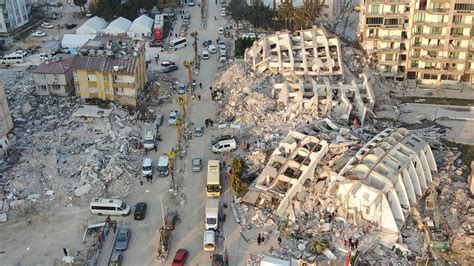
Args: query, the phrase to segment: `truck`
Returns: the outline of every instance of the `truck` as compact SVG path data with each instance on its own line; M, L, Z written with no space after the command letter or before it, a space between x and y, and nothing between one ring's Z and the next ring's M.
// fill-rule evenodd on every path
M157 166L157 171L159 176L161 177L168 176L169 172L169 160L168 156L165 155L161 155L159 158Z
M219 200L216 198L209 198L206 200L205 213L205 229L208 230L217 230L218 228L219 214Z
M149 150L153 149L155 147L156 133L157 133L156 126L152 125L147 130L145 134L143 143L144 147L144 149Z

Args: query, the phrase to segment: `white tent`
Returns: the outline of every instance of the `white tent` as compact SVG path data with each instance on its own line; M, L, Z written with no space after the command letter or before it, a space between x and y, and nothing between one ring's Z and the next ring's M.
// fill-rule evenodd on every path
M76 30L76 34L82 35L97 34L104 30L107 26L107 22L103 19L99 17L95 16L96 17L91 18L88 20Z
M154 23L153 19L146 15L141 15L141 16L135 19L132 24L129 30L128 31L128 36L135 39L140 39L145 36L151 36L152 34L152 28Z
M80 48L87 42L95 37L96 36L91 34L89 35L69 34L64 34L61 44L62 49L63 48Z
M104 31L105 34L108 34L116 36L117 35L127 33L130 28L132 24L132 22L126 18L120 17L111 22Z

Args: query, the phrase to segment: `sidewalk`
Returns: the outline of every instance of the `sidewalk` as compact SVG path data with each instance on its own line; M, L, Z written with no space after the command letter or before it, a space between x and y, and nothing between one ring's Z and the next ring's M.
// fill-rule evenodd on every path
M437 88L434 86L430 86L429 88L415 87L417 88L409 87L404 90L398 92L394 92L395 97L428 97L447 98L470 99L474 100L474 88L470 88L467 86L453 85L451 89L447 89L443 87L444 88Z

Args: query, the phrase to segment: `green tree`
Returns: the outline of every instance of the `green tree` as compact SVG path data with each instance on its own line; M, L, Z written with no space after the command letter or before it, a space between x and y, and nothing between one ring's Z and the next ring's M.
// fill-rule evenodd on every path
M233 190L237 193L238 196L240 196L248 190L248 184L242 181L242 177L243 171L245 167L245 163L243 159L241 158L235 158L232 163L232 168L231 166L232 171L230 175L229 176L231 182L231 186Z
M230 15L235 22L236 20L237 26L238 27L239 26L239 22L245 19L245 11L247 10L248 6L247 2L243 0L231 0L227 7L227 8L230 13Z
M308 28L314 25L317 20L320 16L321 11L324 5L324 0L307 0L306 2L305 0L303 7L299 8L298 12L297 13L297 18L301 18L301 19L303 23L302 27L307 28Z
M74 5L78 6L79 8L80 6L81 13L83 13L84 15L85 11L85 5L87 4L87 0L73 0Z
M195 62L197 62L198 54L198 32L196 31L194 32L192 32L191 35L194 39L193 45L194 47L194 58Z
M235 42L235 57L240 58L241 58L244 56L245 50L253 45L253 41L251 38L245 37L247 38L238 38Z
M273 12L270 8L269 5L265 5L263 1L264 0L251 0L251 1L250 5L246 8L244 12L245 16L245 19L249 21L252 25L254 28L258 28L262 27L267 28L272 22Z
M282 20L285 22L285 28L288 29L288 23L291 29L292 26L292 22L295 17L295 10L293 6L290 2L284 2L278 7L277 12L277 16Z

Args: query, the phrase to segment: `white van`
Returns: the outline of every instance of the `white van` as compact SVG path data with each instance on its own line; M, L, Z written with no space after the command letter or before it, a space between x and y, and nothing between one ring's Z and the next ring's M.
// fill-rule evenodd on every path
M202 59L204 60L208 60L209 58L209 52L207 50L203 50L202 53Z
M6 55L1 59L1 63L4 64L11 64L22 63L24 62L24 58L22 54L18 53L11 53L13 54Z
M142 176L151 176L153 174L152 159L150 158L144 158L142 165Z
M169 160L168 156L164 155L163 155L159 157L159 160L157 166L158 175L161 176L168 176L169 172Z
M206 198L205 215L205 229L208 230L217 230L218 228L218 219L220 210L219 209L219 200L215 198L208 198L207 200Z
M203 243L203 247L204 251L213 252L215 249L215 233L216 232L208 230L210 231L204 231Z
M236 144L237 146L235 139L229 139L225 140L222 140L216 143L212 146L212 152L215 153L220 153L234 151L236 148Z
M147 130L145 134L143 143L144 149L149 150L153 149L154 148L156 144L155 143L156 134L157 132L156 127L155 125L151 125Z
M130 207L126 203L122 201L117 199L95 198L90 204L90 210L91 214L106 215L120 215L125 216L129 214L130 212Z
M217 50L215 46L211 44L211 46L210 44L207 48L209 52L209 53L213 54L217 53Z
M171 49L176 51L176 50L181 48L186 47L187 43L187 42L186 38L184 38L180 37L169 41L169 46Z

